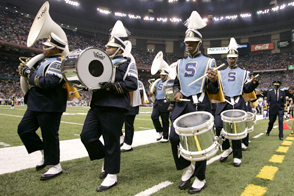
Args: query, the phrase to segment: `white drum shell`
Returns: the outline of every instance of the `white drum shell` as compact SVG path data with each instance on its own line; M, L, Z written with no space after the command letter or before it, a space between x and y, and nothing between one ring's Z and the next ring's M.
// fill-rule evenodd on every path
M210 113L203 111L196 111L198 112L193 112L185 114L176 119L173 124L176 132L179 136L181 142L180 143L178 149L178 156L182 156L185 159L191 161L199 161L206 160L213 156L218 152L219 146L218 142L214 140L214 135L212 130L214 122L214 117ZM207 121L200 124L199 123L195 126L193 125L194 121L191 122L191 118L198 115L207 115L208 119ZM179 127L179 121L184 119L192 123L185 126L186 127Z
M224 127L221 131L220 135L221 135L228 139L235 140L239 140L245 138L247 135L248 134L246 124L247 114L245 111L236 109L231 109L233 110L227 110L222 112L221 114L221 118L223 122L224 126ZM235 126L239 126L241 128L237 130L234 130L238 133L231 133L230 130L226 130L226 127L230 127L233 124L235 124ZM230 113L237 113L242 114L238 116L230 115ZM235 117L232 117L233 116Z

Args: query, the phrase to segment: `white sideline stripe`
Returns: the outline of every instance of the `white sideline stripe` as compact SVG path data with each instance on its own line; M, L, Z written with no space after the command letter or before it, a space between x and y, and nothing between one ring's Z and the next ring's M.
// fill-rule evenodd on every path
M77 123L69 122L61 121L61 123L72 124L79 125L83 125L85 124Z
M149 130L151 128L141 127L137 127L139 128Z
M265 134L263 133L261 133L257 135L252 138L258 138L263 135Z
M0 113L0 115L7 116L17 117L21 117L22 119L23 116L14 115L4 114ZM62 123L73 124L78 125L82 125L84 124L70 122L61 121Z
M220 153L220 155L213 157L207 161L207 165L209 165L214 162L220 159L221 155Z
M151 117L150 119L146 119L136 118L136 120L146 120L151 121Z
M22 145L23 146L7 147L0 148L0 174L10 173L30 168L35 168L35 164L39 162L41 158L41 153L38 151L28 154L26 148ZM79 158L88 157L88 153L82 143L80 138L76 138L78 139L66 140L60 141L60 162L77 159ZM155 129L150 129L152 130L147 130L137 131L134 133L134 137L132 146L133 148L139 146L145 145L153 143L156 143L156 138ZM103 139L100 140L103 142Z
M173 184L173 183L169 181L164 181L166 182L161 182L161 183L150 188L135 195L136 196L148 196L153 194L159 191L159 190L164 188L172 184Z
M22 116L14 115L4 114L0 113L0 115L7 116L19 117L23 117Z
M0 142L0 145L5 146L3 147L7 147L11 145L3 142Z

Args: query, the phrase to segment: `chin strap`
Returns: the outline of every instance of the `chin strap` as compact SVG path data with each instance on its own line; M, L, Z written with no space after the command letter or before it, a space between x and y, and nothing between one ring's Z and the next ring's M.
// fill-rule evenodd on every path
M116 56L116 55L121 48L122 47L118 47L118 48L115 52L114 54L108 56L111 58L111 59Z

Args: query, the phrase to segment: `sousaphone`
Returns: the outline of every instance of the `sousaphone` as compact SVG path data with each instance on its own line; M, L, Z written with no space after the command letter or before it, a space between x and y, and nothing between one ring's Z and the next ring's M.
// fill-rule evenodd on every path
M30 30L27 41L27 46L30 47L39 39L48 38L51 32L53 32L64 41L67 43L67 37L65 33L61 27L52 20L50 16L49 11L50 6L48 1L46 1L42 6L38 12L36 16L30 29ZM46 57L42 54L38 54L29 60L28 58L26 61L21 60L24 57L20 58L21 61L21 66L27 65L30 69L31 68L39 61L45 58ZM21 76L20 79L20 83L22 91L23 91L25 95L29 89L29 86L26 77ZM67 45L63 52L64 56L65 55L69 52L68 45Z

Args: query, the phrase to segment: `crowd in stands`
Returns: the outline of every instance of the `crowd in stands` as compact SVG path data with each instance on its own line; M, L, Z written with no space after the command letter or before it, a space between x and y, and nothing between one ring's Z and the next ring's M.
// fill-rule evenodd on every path
M0 40L20 45L26 45L28 35L33 19L29 18L4 10L0 10ZM246 56L239 56L238 65L243 68L250 71L252 73L257 70L266 70L283 69L287 70L288 65L294 65L294 52L289 52L287 53L265 54ZM18 58L14 57L9 58L4 54L0 53L0 98L9 98L14 94L19 98L23 97L23 94L20 88L19 80L18 67L19 63ZM98 39L93 36L85 35L78 32L65 29L68 40L70 51L77 49L84 49L93 46L97 48L104 49L107 42L105 39ZM266 89L270 88L273 80L280 80L283 87L288 87L293 83L294 77L292 71L280 71L276 72L271 72L259 73L260 84L258 88L267 90ZM151 52L147 52L134 48L133 48L132 53L136 61L138 68L150 68L153 60L156 54ZM86 102L80 102L83 104L88 104L91 96L90 92L83 91L79 93ZM169 65L177 60L173 54L164 54L164 59ZM42 42L45 40L38 40L33 47L38 48L42 48ZM147 80L139 76L141 81L143 81L146 89L150 88ZM227 62L226 58L221 59L217 59L217 65Z

